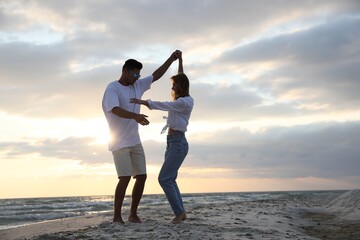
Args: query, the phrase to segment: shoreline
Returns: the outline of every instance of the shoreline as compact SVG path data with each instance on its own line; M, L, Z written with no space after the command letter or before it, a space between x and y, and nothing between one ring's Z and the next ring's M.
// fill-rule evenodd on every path
M247 201L235 201L224 203L194 203L186 205L188 220L176 225L171 223L173 216L169 205L141 207L138 212L144 223L138 224L128 222L124 225L112 223L112 212L60 219L0 231L0 238L5 240L18 239L46 240L51 239L157 239L177 239L181 238L190 239L314 239L347 239L351 240L358 239L360 228L359 207L360 189L326 196L302 195L287 196L274 199ZM127 219L129 209L124 209L123 218Z
M22 226L10 228L8 229L0 230L0 239L29 239L46 234L54 234L69 231L76 231L93 226L95 226L101 222L107 220L109 213L99 213L101 214L96 214L81 216L65 218L29 224Z

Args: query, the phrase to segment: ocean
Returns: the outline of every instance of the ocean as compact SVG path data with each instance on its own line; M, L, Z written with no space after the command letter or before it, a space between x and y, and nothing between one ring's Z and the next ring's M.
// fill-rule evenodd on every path
M0 199L0 230L8 229L26 225L58 219L91 214L113 212L113 196L84 196L82 197L64 197L42 198L4 199ZM281 198L315 196L320 198L335 194L339 194L339 191L291 191L287 192L245 192L223 193L211 193L183 194L183 200L185 205L195 203L223 203L248 201L269 200L277 199ZM169 205L164 194L154 194L152 195L144 195L139 206L139 212L142 208L155 207L161 205ZM130 206L131 196L126 196L123 206L125 212Z

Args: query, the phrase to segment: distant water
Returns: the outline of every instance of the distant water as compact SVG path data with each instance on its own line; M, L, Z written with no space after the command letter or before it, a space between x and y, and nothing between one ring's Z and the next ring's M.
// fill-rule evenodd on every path
M84 197L67 197L45 198L4 199L0 199L0 230L12 228L31 224L46 221L70 217L99 213L113 212L113 196L86 196ZM331 193L339 193L339 191L313 191L309 192L298 191L294 192L250 192L220 193L183 194L184 204L198 203L223 203L248 201L265 200L303 196L327 196ZM163 205L168 203L164 195L159 194L157 195L144 195L141 201L139 208ZM130 200L129 195L124 201L124 208L129 208Z

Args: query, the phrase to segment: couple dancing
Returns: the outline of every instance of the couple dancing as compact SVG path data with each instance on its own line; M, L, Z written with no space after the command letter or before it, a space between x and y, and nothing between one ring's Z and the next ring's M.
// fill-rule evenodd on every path
M105 91L102 102L102 107L110 129L111 137L109 144L109 149L112 153L119 181L115 190L114 211L114 215L113 222L124 223L121 213L122 205L131 176L136 179L132 193L132 200L128 222L142 223L137 213L137 211L143 192L147 175L145 157L138 130L138 124L144 125L148 125L149 122L146 115L140 114L140 105L144 105L151 109L166 111L168 112L167 124L163 131L165 131L168 126L167 145L164 162L159 174L158 180L167 197L175 216L172 222L176 224L187 219L186 212L184 208L181 195L176 182L178 171L188 152L188 143L184 134L186 130L193 106L193 100L189 93L189 81L187 77L183 72L182 51L176 50L171 55L152 75L140 79L140 72L142 68L142 64L134 59L127 60L123 66L121 75L118 81L110 82ZM151 84L161 78L175 60L178 60L178 74L171 77L172 85L171 92L173 100L168 102L163 102L148 100L141 100L143 93L150 88Z

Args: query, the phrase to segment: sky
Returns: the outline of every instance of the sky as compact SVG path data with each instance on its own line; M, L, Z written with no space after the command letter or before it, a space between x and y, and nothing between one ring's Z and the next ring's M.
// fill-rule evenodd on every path
M191 148L179 172L178 183L183 193L218 192L360 189L360 1L299 1L274 0L270 1L160 0L118 0L40 1L0 0L0 198L44 197L98 195L112 195L118 181L111 153L108 149L109 129L101 108L101 100L107 84L119 78L124 61L132 57L143 63L142 76L150 76L177 48L183 52L184 70L191 82L190 91L195 103L186 135ZM142 107L141 112L149 116L150 125L139 127L146 155L148 173L145 194L163 193L157 181L166 145L166 135L160 135L166 113ZM170 77L178 72L175 61L165 75L153 85L142 98L163 101L170 100ZM132 184L126 193L131 194Z

